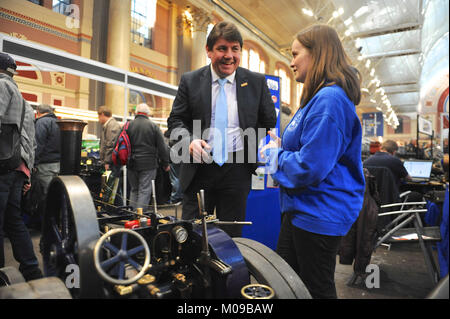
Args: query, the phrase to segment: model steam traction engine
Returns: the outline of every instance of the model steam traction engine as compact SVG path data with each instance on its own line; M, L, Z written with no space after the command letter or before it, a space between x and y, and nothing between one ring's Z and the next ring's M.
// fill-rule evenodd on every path
M79 266L79 286L70 287L71 296L79 298L220 298L308 298L309 294L300 279L288 265L275 253L267 247L250 239L240 238L231 238L215 225L221 222L210 218L203 212L200 219L190 221L178 220L171 216L163 216L154 211L143 213L125 208L119 208L114 212L106 212L95 208L88 189L78 176L61 176L53 180L50 188L44 224L43 239L43 256L46 275L59 277L66 284L72 274L67 271L69 265ZM199 194L200 211L202 211L203 196Z
M215 220L204 211L203 191L198 194L199 210L199 220L179 220L172 216L164 216L158 213L155 198L153 210L147 213L128 207L107 208L101 204L95 206L88 188L80 177L72 174L55 177L50 185L46 202L42 240L44 271L46 278L26 283L18 276L6 274L6 287L0 288L0 298L20 298L24 296L57 298L61 297L82 298L184 298L310 298L309 293L300 279L284 260L269 248L255 241L244 238L231 238L216 225L231 222ZM34 295L28 291L33 290Z

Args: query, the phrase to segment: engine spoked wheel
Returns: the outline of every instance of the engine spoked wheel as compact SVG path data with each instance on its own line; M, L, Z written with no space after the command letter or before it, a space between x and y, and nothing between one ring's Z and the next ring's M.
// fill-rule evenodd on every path
M46 277L55 276L59 278L64 282L74 298L98 298L102 296L102 282L95 270L94 262L92 257L93 247L100 235L96 212L89 190L83 180L78 176L59 176L54 178L50 184L45 204L44 222L41 246L44 265L44 272Z
M139 280L146 272L150 263L150 251L147 242L140 234L132 230L119 228L110 230L101 237L94 247L94 260L96 269L100 276L107 282L117 285L129 285ZM128 277L129 270L130 270L138 273L133 276ZM142 261L136 261L136 256L141 253L145 254L139 258ZM114 245L115 242L120 242L120 248ZM135 239L133 244L131 240ZM138 244L136 245L136 239Z
M278 254L268 247L256 241L245 238L233 238L245 261L250 274L251 284L260 284L269 286L274 291L275 295L273 298L278 299L311 299L311 295L305 286L303 282L291 267Z
M272 299L275 295L275 294L274 290L270 287L266 285L258 284L251 284L244 286L241 291L241 294L247 299Z

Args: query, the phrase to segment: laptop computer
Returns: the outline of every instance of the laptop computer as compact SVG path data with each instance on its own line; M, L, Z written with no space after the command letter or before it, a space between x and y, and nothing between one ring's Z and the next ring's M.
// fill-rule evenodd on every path
M405 160L403 164L408 173L411 177L413 182L428 182L430 179L432 168L433 161L425 160Z

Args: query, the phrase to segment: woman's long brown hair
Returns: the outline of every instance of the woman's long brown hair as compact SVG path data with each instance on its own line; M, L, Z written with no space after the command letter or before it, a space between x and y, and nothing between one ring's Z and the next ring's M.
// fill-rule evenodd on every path
M361 99L361 77L359 71L355 68L351 66L350 61L344 49L337 33L333 28L325 25L314 25L296 34L296 38L303 46L309 50L312 58L312 64L307 73L304 84L300 108L304 107L319 90L323 87L335 84L339 86L344 90L351 101L357 106Z

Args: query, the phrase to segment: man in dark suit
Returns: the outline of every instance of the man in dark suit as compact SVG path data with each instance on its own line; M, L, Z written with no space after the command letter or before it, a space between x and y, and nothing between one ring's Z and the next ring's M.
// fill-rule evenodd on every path
M251 184L251 175L256 168L258 137L265 137L265 132L276 126L276 112L264 75L238 67L243 44L242 37L234 24L227 22L219 22L208 35L206 50L212 64L182 75L177 93L168 122L171 140L176 142L175 148L181 151L180 185L183 191L183 219L199 218L197 194L201 188L205 190L205 209L210 214L216 212L216 216L222 221L245 221L246 203ZM241 236L241 226L224 226L222 228L232 237Z

